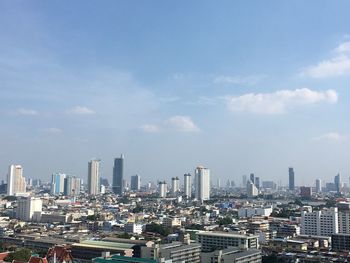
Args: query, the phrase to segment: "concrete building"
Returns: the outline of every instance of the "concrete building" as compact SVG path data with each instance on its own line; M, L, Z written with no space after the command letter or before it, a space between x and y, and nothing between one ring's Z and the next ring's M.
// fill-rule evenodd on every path
M289 171L289 189L290 191L294 191L295 189L295 177L294 170L291 166L288 171Z
M42 201L40 198L28 197L23 197L18 200L18 202L16 212L16 218L17 218L24 221L39 221L42 211Z
M191 198L192 196L192 185L191 174L187 173L188 174L184 174L184 196L187 198Z
M116 255L110 255L110 253L108 252L104 252L102 256L102 257L93 258L92 261L94 263L157 263L157 261L156 260L148 259L143 258L131 257Z
M196 199L202 201L211 199L210 198L210 171L209 169L202 166L198 166L195 170L195 191L196 195L195 197Z
M129 222L124 225L124 232L132 234L142 234L143 226L144 225L133 223L135 222Z
M189 243L185 244L180 242L173 242L168 244L155 244L152 248L142 247L142 257L145 258L154 259L158 262L165 262L178 263L182 262L191 263L199 263L200 261L201 245L198 243Z
M163 227L168 228L177 227L181 227L181 222L180 218L174 217L165 217L164 219L163 217L163 221L162 223Z
M172 177L172 183L171 192L172 196L176 196L179 193L180 189L180 181L178 177Z
M316 179L316 189L315 187L316 193L321 193L322 191L322 184L320 183L322 183L321 179Z
M303 199L311 199L312 193L312 189L311 187L301 186L300 189L300 197Z
M64 182L66 175L67 174L59 173L54 173L53 175L52 173L51 188L51 193L52 195L56 195L63 194L64 192Z
M165 181L161 181L160 183L159 181L159 195L161 198L165 198L167 194L167 183Z
M93 195L98 195L100 192L100 166L101 160L99 159L92 159L88 164L88 194Z
M273 211L273 210L272 206L250 206L248 207L242 207L238 209L238 217L241 218L247 218L255 216L270 216Z
M333 234L331 238L332 250L332 251L341 252L350 251L350 234Z
M258 235L252 235L236 234L224 232L219 232L201 231L197 233L197 240L202 246L202 252L209 252L215 249L225 249L229 247L233 247L239 249L243 249L245 250L253 248L258 249Z
M247 194L247 196L250 197L254 197L258 195L259 194L259 190L258 189L255 185L250 179L249 181L248 179L246 188Z
M67 196L76 196L80 195L81 185L81 179L75 176L67 175L64 180L64 195Z
M116 158L114 159L113 174L113 180L112 189L114 193L119 195L123 195L124 191L123 185L124 171L124 157L122 154L120 158Z
M301 234L303 235L326 236L330 236L334 234L338 233L338 208L331 208L329 209L324 209L320 211L315 211L311 212L307 211L301 211Z
M134 191L138 191L140 190L141 182L141 177L138 175L133 175L135 176L131 176L131 190Z
M7 177L7 195L20 195L24 193L26 193L26 184L25 179L23 176L23 169L21 165L10 165Z
M334 178L335 191L338 193L341 193L341 178L339 172Z
M233 248L226 248L228 249L218 250L213 251L215 252L203 253L201 255L201 263L261 263L262 261L261 251L257 249L241 250Z

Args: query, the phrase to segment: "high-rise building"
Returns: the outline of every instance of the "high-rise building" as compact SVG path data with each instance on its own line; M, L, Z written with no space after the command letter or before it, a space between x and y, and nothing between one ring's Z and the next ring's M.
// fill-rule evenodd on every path
M23 169L21 165L10 165L7 177L7 195L19 195L26 192L26 184L25 179L23 176Z
M201 201L210 199L210 171L209 169L202 166L198 166L195 170L195 187L196 199Z
M322 190L321 179L316 179L316 193L320 193Z
M248 179L246 188L247 192L247 196L249 197L253 197L258 195L259 193L259 191L255 185L250 179L249 181Z
M255 183L255 177L254 173L251 173L250 176L250 180L254 185Z
M33 221L31 220L39 221L41 215L42 209L42 201L40 198L28 197L23 197L18 200L18 203L16 211L16 218L21 220L28 221Z
M191 198L192 196L192 189L191 174L189 173L185 174L184 175L184 194L186 198Z
M160 183L159 181L159 195L161 198L165 198L167 194L167 183L165 181L161 181Z
M88 194L93 195L98 195L100 192L100 164L101 160L99 159L94 159L90 161L89 160L88 167Z
M120 158L116 158L114 159L113 176L113 182L112 189L114 193L119 195L123 195L123 184L124 166L124 157L122 154Z
M342 192L341 191L341 178L339 172L334 178L335 189L337 192L338 193Z
M220 189L221 187L221 182L220 178L217 178L217 188Z
M305 235L316 236L330 236L337 233L339 228L338 221L338 208L333 208L310 212L306 211L301 211L301 234Z
M295 189L295 177L294 170L291 166L289 169L289 189L290 191L294 191Z
M54 173L53 175L52 173L51 188L51 194L56 195L58 195L64 193L64 179L65 181L66 174L60 173Z
M140 190L141 178L139 175L133 175L135 176L131 176L131 190L135 191L139 191Z
M259 188L260 190L260 178L259 177L255 177L255 182L254 183L258 190Z
M244 175L242 177L242 187L246 187L247 183L247 177L248 176Z
M172 183L171 194L174 196L178 195L177 194L180 190L180 182L178 177L173 177L172 179Z
M72 176L68 175L64 180L64 195L69 196L76 196L80 195L81 183L81 179L75 176Z

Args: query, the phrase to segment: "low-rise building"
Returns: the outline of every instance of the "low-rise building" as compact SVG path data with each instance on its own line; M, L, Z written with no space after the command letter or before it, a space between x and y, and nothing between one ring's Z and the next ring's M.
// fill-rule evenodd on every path
M261 263L262 259L261 255L261 251L257 249L252 249L241 251L243 250L238 250L234 248L226 248L228 249L221 250L217 250L213 252L206 253L202 253L201 258L201 263Z

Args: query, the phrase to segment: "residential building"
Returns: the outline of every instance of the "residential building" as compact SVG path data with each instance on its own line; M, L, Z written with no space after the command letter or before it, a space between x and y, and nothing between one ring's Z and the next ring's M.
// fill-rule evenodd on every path
M132 233L137 234L142 234L143 226L142 224L137 224L133 222L129 222L124 225L124 232L134 234Z
M7 195L20 195L24 193L26 193L26 184L25 179L23 176L23 169L21 165L10 165L7 177Z
M289 169L289 189L290 191L294 191L295 189L295 177L294 170L291 166Z
M300 197L303 199L310 199L312 195L312 189L311 187L301 186L300 189Z
M185 174L184 175L184 196L187 198L191 198L192 196L192 185L191 174L189 173Z
M75 176L69 175L67 175L64 180L64 195L67 196L76 196L80 195L81 185L81 179Z
M30 197L21 197L18 201L16 212L16 218L17 218L24 221L39 221L42 211L42 201L40 198Z
M258 195L259 194L259 190L258 189L255 185L251 180L248 180L247 183L247 187L246 189L248 198L249 197L254 197Z
M167 183L165 181L161 181L160 183L159 181L159 195L161 198L165 198L167 194Z
M63 194L64 192L64 182L66 175L67 174L59 173L54 173L53 175L52 173L51 188L51 193L52 195L56 195Z
M113 176L113 182L112 189L114 193L119 195L123 195L124 190L123 187L124 169L124 157L122 154L120 158L116 158L114 159Z
M334 234L338 233L338 208L332 208L328 209L324 209L319 211L311 211L313 212L303 211L301 213L301 234L303 235L326 236L330 236Z
M168 228L177 227L181 227L181 222L180 218L176 217L165 217L164 219L163 217L163 221L162 223L163 227Z
M247 218L255 216L270 216L273 211L273 210L272 206L246 206L244 207L240 207L238 210L238 217L241 218Z
M321 193L322 191L322 184L320 183L322 183L321 179L316 179L316 190L315 188L316 192L317 193Z
M133 175L135 176L131 176L131 190L135 191L139 191L140 189L141 181L141 177L138 175Z
M202 201L211 199L210 198L210 171L209 169L202 166L198 166L195 170L195 187L196 199Z
M172 196L176 196L180 190L180 181L178 177L172 177L172 183L171 192Z
M331 238L332 250L332 251L341 252L350 251L350 234L343 234L338 233L340 234L333 234Z
M88 194L93 195L98 195L100 192L100 166L101 160L99 159L94 159L88 162Z
M341 178L339 172L334 178L335 191L338 193L340 193L342 189L341 188Z
M257 249L241 250L234 248L228 248L226 249L220 250L216 250L212 252L206 253L202 253L201 256L201 263L256 263L261 263L262 261L261 251Z

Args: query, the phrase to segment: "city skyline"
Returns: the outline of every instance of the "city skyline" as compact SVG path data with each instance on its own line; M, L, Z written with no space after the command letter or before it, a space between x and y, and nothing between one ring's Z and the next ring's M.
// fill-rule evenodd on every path
M6 1L0 3L0 47L2 51L0 62L0 146L0 178L6 180L8 165L15 163L24 166L24 177L48 180L54 172L73 174L86 180L87 171L86 162L96 155L101 159L101 177L112 178L113 158L122 151L127 157L124 178L139 174L144 182L159 178L167 180L193 171L193 167L202 164L211 169L211 178L241 182L242 175L254 172L261 181L271 180L288 184L287 166L296 168L295 185L314 185L316 178L329 183L339 171L347 184L350 173L350 164L347 159L350 142L350 124L347 118L350 103L350 33L348 28L350 3L346 1L326 2L321 5L316 1L293 3L275 1L271 3L257 2L252 3L224 1L214 4L209 1L170 4L159 1L154 4L107 1L97 5L85 5L81 0L67 5L58 3Z

